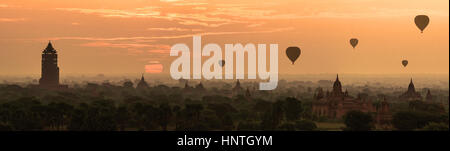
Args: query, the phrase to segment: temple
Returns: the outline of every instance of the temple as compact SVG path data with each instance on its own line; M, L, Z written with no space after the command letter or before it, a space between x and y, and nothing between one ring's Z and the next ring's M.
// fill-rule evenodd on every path
M147 82L145 81L144 76L143 74L141 77L141 79L137 85L136 89L139 90L144 90L149 88L149 86Z
M374 119L375 125L378 129L391 129L392 127L392 114L390 110L390 104L387 102L385 96L382 101L377 105L377 111L376 115Z
M56 89L63 88L67 88L67 85L60 85L59 82L59 69L57 61L57 52L54 48L51 42L49 42L47 46L43 51L42 53L41 72L41 77L39 80L39 85L41 88Z
M429 88L427 91L427 94L425 100L429 102L433 101L433 97Z
M238 79L235 85L232 89L232 96L242 95L244 93L243 88L242 88L239 80Z
M421 93L416 92L415 87L413 83L413 81L411 77L410 83L408 87L408 90L406 92L399 96L399 99L403 101L411 101L422 100L422 98L420 94Z
M326 117L332 119L339 119L343 117L347 112L352 110L356 110L364 112L376 112L376 108L372 104L372 102L364 97L359 97L355 98L349 95L347 91L343 92L342 89L342 85L339 79L339 77L337 74L333 87L332 92L328 92L324 96L323 91L321 88L316 89L315 100L312 105L312 110L313 114L319 117Z

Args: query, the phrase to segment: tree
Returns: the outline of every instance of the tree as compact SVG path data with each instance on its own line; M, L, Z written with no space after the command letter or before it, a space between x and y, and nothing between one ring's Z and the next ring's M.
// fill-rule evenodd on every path
M63 130L65 126L68 126L71 120L73 113L73 109L75 108L71 105L66 103L61 102L57 103L53 102L49 104L45 108L44 110L45 114L44 113L45 118L44 118L48 126L53 129L59 130Z
M399 130L409 131L413 130L417 128L418 121L417 117L418 118L417 114L415 112L405 111L401 111L403 112L399 112L393 115L393 119L392 122L395 128L396 128Z
M283 110L282 101L278 101L274 103L270 109L265 112L264 113L261 124L262 129L265 130L275 130L281 122L283 118L284 113Z
M227 114L226 116L225 114L223 121L222 119L223 130L233 130L234 128L234 124L233 120L229 114Z
M312 121L308 120L299 120L301 121L296 121L295 124L296 129L302 131L311 131L317 128L316 124Z
M301 102L295 98L291 97L288 97L284 102L284 108L286 119L289 121L293 121L298 119L302 111L303 111Z
M160 103L158 118L159 116L158 121L163 130L165 131L167 130L167 126L169 123L172 117L172 110L168 104L166 103L162 103L161 105Z
M119 108L118 106L116 113L115 118L117 125L118 126L120 131L124 131L126 127L128 122L129 122L129 113L127 107L128 106L120 106Z
M283 123L280 127L279 125L278 130L287 131L295 131L295 124L291 122L287 122Z
M239 131L251 131L260 130L259 125L257 123L253 122L245 121L240 121L237 127L238 132Z
M133 88L133 84L134 85L131 81L126 81L123 83L123 87L126 88Z
M370 114L359 111L348 111L344 117L344 122L347 128L344 130L355 131L368 131L372 129L373 127L372 122L373 120L371 115Z
M173 110L173 112L175 115L175 129L177 130L178 129L179 117L181 117L180 113L181 109L181 107L177 105L175 105L172 110Z
M423 130L430 131L449 131L449 126L447 122L447 124L445 123L438 123L432 122L430 123L423 128Z
M203 109L203 105L201 104L186 104L186 111L194 117L196 121L199 121L200 119L200 115L202 114L200 114Z
M395 128L399 130L404 130L409 131L417 129L421 129L428 125L430 124L428 123L448 123L448 114L439 114L431 112L415 111L402 111L395 114L394 114L392 122Z

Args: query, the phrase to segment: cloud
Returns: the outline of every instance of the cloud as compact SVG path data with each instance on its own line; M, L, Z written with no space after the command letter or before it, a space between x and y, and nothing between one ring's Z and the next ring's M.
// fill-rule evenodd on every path
M150 53L155 54L153 53L160 54L169 54L170 53L170 49L157 49L153 50L149 50L146 52Z
M204 31L201 29L194 29L182 28L173 27L169 28L147 28L147 30L154 31Z
M194 7L191 9L198 10L207 10L209 8L205 7Z
M127 43L118 43L100 42L93 42L89 43L81 44L81 46L90 47L104 47L121 48L139 48L150 47L154 47L154 45L145 44Z
M81 46L86 47L94 47L113 48L118 48L127 49L129 53L133 55L140 54L144 53L145 51L150 53L165 54L170 52L171 45L157 44L149 44L129 43L115 43L107 42L95 41L97 42L93 42L81 44Z
M252 24L246 26L248 27L258 27L263 25L266 23L256 23Z
M130 18L136 17L141 18L158 18L161 12L155 11L156 7L146 7L144 8L140 8L132 10L128 10L108 9L93 9L73 8L56 8L57 10L68 11L77 12L85 14L94 14L99 15L105 17L111 17Z
M27 20L24 18L0 18L0 22L21 22Z
M101 41L111 41L132 40L157 40L172 39L189 38L194 36L195 35L205 36L214 35L223 35L244 34L254 34L271 33L287 31L293 30L295 28L291 27L286 27L284 28L277 28L265 30L249 31L234 31L212 32L204 32L192 34L185 34L169 36L160 36L138 37L115 37L111 38L91 37L60 37L40 38L39 40L45 39L49 39L54 41L57 40L80 40ZM112 43L106 43L102 42L102 43L91 44L86 46L107 45L111 44ZM114 45L123 46L123 44L113 44ZM130 44L126 44L124 45L128 45Z
M156 64L160 63L160 61L152 60L147 62L151 64Z
M176 2L180 2L184 0L159 0L162 2L169 2L167 3Z
M163 70L163 65L161 64L148 64L150 65L145 65L145 72L148 73L161 73Z
M138 8L129 10L111 9L96 9L74 8L57 8L57 10L65 11L76 12L84 14L92 14L97 15L102 17L106 17L129 18L157 19L163 19L169 21L174 21L180 24L185 25L195 25L209 27L218 27L224 25L235 23L247 23L249 22L239 19L235 19L223 16L217 15L212 15L208 13L201 12L189 13L178 13L173 10L169 11L171 9L162 9L158 7L144 7L142 8ZM186 9L195 10L190 7L188 5Z
M178 2L180 3L175 3L172 5L179 6L195 6L202 5L206 5L209 3L201 2Z
M142 43L148 41L158 40L171 39L190 38L196 35L204 36L217 35L222 35L245 34L250 34L269 33L280 32L292 30L294 29L290 27L291 28L281 28L269 30L249 31L235 31L213 32L204 32L192 34L183 34L170 36L140 37L117 37L113 38L85 37L66 37L44 38L46 39L50 39L54 41L57 40L75 40L94 41L81 44L79 46L88 47L111 48L118 48L127 50L128 55L143 55L141 54L156 55L167 54L170 52L171 46L166 44L154 44ZM131 42L125 42L129 40Z

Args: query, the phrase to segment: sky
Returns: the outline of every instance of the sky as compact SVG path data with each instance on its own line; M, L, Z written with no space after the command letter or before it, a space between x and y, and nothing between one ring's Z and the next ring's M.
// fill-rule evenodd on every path
M42 51L50 39L58 52L61 75L84 74L123 74L127 73L168 74L171 62L178 57L169 57L170 47L178 43L186 43L192 51L192 35L202 35L202 45L209 43L218 43L224 50L224 44L242 43L265 44L279 44L279 74L343 73L382 74L449 73L449 0L286 0L162 0L0 0L0 75L40 75ZM422 35L414 23L414 17L421 14L430 16L430 23ZM290 46L297 46L302 50L301 55L293 66L286 56L285 49ZM349 43L350 38L359 38L359 45L354 50ZM400 62L405 59L410 62L405 69Z

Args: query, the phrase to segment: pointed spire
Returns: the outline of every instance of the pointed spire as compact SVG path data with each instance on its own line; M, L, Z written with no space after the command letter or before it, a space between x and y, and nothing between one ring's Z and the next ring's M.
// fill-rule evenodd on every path
M239 78L236 83L236 87L240 87L240 83Z
M53 49L53 47L51 41L49 41L49 42L46 49Z
M426 96L426 100L430 101L434 98L433 97L431 93L430 89L428 89Z
M137 89L144 89L149 88L149 86L147 82L145 81L144 76L144 72L141 77L141 79L137 86Z
M56 51L52 45L51 41L50 40L47 46L44 50L44 52L56 52Z
M414 92L415 94L415 91L416 93L415 88L412 78L411 77L410 83L408 87L408 92L413 93Z
M336 80L337 81L339 81L339 77L337 73Z

